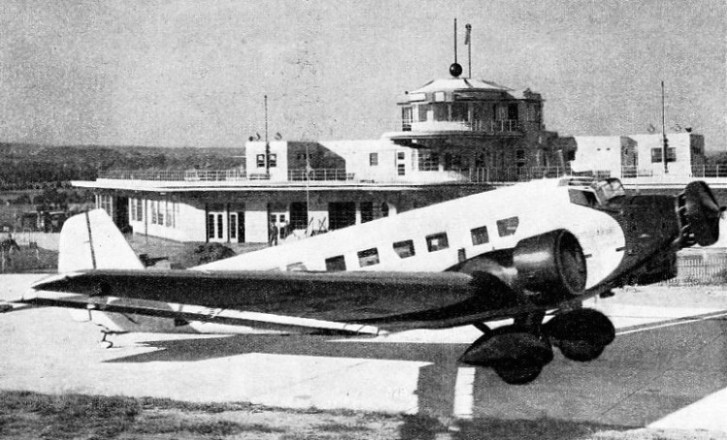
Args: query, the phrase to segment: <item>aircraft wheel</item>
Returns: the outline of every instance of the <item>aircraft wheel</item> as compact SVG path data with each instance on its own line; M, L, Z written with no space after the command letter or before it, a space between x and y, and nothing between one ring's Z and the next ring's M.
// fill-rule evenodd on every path
M574 361L583 362L591 361L597 359L603 352L606 346L599 344L589 343L585 341L573 341L566 340L564 341L560 341L559 348L562 354L567 358Z
M505 383L513 385L522 385L527 384L535 380L542 371L543 367L538 365L526 365L522 366L502 366L494 367L495 372Z

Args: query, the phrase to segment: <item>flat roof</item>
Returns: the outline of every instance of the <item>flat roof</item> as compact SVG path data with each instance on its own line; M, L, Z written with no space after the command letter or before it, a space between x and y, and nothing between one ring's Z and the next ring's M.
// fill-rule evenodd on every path
M306 182L234 181L218 181L200 182L126 180L120 179L99 179L95 181L71 181L72 187L129 191L164 192L208 192L212 191L225 192L235 192L239 191L254 192L279 191L289 192L300 191L333 191L337 190L370 191L400 191L405 190L414 191L436 187L459 186L495 186L488 183L458 182L387 183L352 182L348 181L334 182Z

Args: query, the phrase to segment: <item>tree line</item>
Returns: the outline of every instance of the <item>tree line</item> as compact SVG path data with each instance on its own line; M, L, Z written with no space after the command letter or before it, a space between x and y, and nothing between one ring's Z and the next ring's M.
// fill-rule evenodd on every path
M113 170L178 169L227 169L244 164L242 150L226 149L200 149L190 148L168 149L148 147L135 147L69 146L47 147L19 144L0 144L0 190L17 189L32 189L54 187L64 187L72 180L94 180L104 173Z

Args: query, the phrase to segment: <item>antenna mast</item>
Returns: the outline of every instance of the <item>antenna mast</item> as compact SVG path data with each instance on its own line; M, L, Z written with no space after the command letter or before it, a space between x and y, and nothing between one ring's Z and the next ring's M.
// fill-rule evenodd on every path
M270 168L269 164L270 154L270 147L268 135L268 99L267 95L264 95L264 102L265 124L265 164L266 174L269 178Z
M662 110L662 150L664 169L664 173L668 175L668 142L665 129L665 101L664 82L662 79L661 84Z
M470 23L466 24L466 30L465 43L468 47L468 78L472 79L471 66L472 68L471 57L471 46L472 48L471 39L471 31L472 27Z

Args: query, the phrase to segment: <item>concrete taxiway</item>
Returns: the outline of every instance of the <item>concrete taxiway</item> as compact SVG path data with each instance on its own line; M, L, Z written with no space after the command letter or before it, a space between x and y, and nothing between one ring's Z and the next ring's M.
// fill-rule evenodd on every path
M594 305L612 317L620 335L598 360L588 363L570 362L558 353L536 381L526 386L507 386L492 371L460 365L457 357L481 334L472 327L435 331L414 331L371 339L345 339L302 336L210 336L131 334L113 337L116 348L104 349L97 344L100 333L93 324L73 322L64 309L31 309L0 315L0 389L44 392L165 397L184 401L249 402L279 407L359 410L428 415L441 418L487 418L511 420L549 418L623 429L644 427L704 430L727 433L727 355L727 291L705 288L646 287L619 292L614 298L596 301ZM29 285L28 278L0 276L0 296L8 298Z

